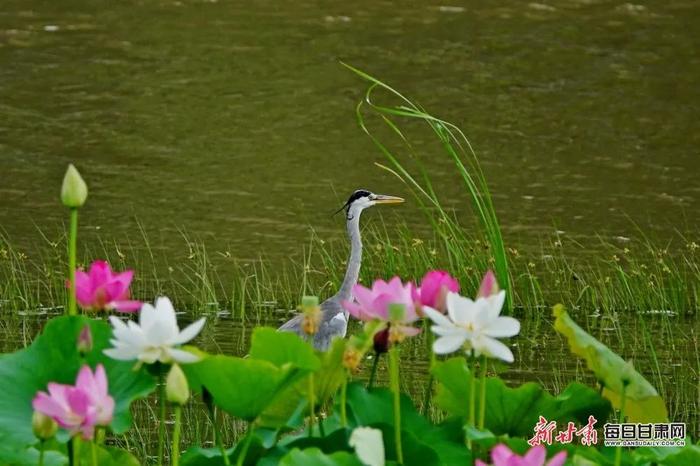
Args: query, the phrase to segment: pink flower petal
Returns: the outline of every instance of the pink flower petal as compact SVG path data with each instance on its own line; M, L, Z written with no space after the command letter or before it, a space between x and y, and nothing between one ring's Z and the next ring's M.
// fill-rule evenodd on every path
M546 466L562 466L566 460L567 456L567 452L565 451L561 451L552 457L546 464Z
M491 458L494 465L498 466L507 464L507 463L514 454L507 446L503 444L499 444L491 450Z
M494 273L489 269L484 276L481 283L478 293L477 297L483 297L485 298L490 296L498 291L498 284Z
M112 301L109 306L119 312L130 313L136 312L140 310L143 304L141 301L131 300L126 300L122 301Z
M543 466L544 462L546 458L546 448L542 445L538 445L533 447L524 455L523 459L523 463L527 466Z

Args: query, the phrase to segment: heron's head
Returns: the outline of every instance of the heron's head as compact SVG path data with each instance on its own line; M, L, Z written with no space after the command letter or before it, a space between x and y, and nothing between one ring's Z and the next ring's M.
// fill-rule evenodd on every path
M395 204L404 202L404 199L399 197L379 194L375 194L367 190L361 189L355 191L344 205L338 212L345 210L346 212L346 218L349 220L353 218L366 208L379 204Z

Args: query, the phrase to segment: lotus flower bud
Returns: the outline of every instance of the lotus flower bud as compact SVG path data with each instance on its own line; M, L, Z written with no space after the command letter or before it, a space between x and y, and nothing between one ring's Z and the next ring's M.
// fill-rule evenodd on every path
M499 292L499 286L495 275L492 270L488 270L484 276L480 285L478 293L477 298L487 298Z
M176 404L183 405L188 401L190 393L188 383L184 373L178 364L173 364L167 376L166 383L166 396L168 401Z
M64 177L61 190L61 198L62 202L66 207L73 208L81 207L86 201L88 194L88 189L85 182L76 168L70 163Z
M389 329L387 328L376 333L373 338L373 348L376 353L380 354L388 352L389 340L388 342L389 336Z
M83 355L88 353L92 350L93 344L93 340L91 330L89 325L85 325L81 331L78 337L77 344L77 348L79 352Z
M57 431L58 427L57 423L50 417L38 411L34 411L32 418L32 427L34 435L41 440L47 440L53 438Z

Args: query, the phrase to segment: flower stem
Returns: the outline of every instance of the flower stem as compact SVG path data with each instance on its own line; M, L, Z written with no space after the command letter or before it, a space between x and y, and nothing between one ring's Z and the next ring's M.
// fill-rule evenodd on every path
M165 428L166 408L165 383L164 378L164 371L162 367L159 373L159 388L158 392L160 413L158 453L158 466L162 466L164 457Z
M472 362L469 372L470 374L470 387L469 410L469 423L471 426L475 426L475 411L476 389L476 381L475 372L476 368L475 359L472 351L471 363Z
M625 417L624 413L626 398L626 384L623 383L622 391L621 395L619 415L619 422L624 424ZM615 453L615 466L620 466L623 447L619 446Z
M368 383L367 388L370 389L373 387L377 370L379 361L381 354L377 352L375 352L375 358L374 358Z
M487 360L486 356L482 356L481 363L481 372L480 374L481 384L479 412L479 423L478 428L483 431L485 423L486 401L486 382L487 364Z
M91 446L91 464L92 466L96 466L98 465L98 461L97 450L96 441L92 441L90 442Z
M470 360L472 365L469 368L469 379L470 391L469 396L468 419L468 424L473 427L475 427L475 407L476 391L475 362L474 353L472 349ZM472 446L471 440L465 436L466 446L471 450Z
M38 466L43 466L44 460L44 454L45 444L45 440L42 439L40 442L39 458L38 462Z
M389 351L390 386L393 393L394 425L396 453L398 464L403 464L403 451L402 451L400 398L399 367L399 345L393 344Z
M180 405L176 404L174 409L175 413L175 423L173 429L173 433L171 455L171 466L179 466L180 446L181 415L181 411L182 409Z
M315 398L314 377L313 373L309 375L308 389L309 415L308 437L310 438L313 437L313 429L315 421Z
M347 373L346 376L343 380L341 387L340 411L341 421L341 427L347 427L347 412L346 408L347 386Z
M432 349L434 339L434 335L429 331L427 318L424 322L424 332L426 336L426 347L427 351L430 356L429 376L426 385L422 409L422 413L425 417L429 412L432 395L434 380L432 370L436 361L436 357Z
M75 454L74 441L72 437L68 442L67 445L67 449L69 464L69 466L74 466L75 462Z
M254 428L254 424L252 422L248 428L248 432L246 436L243 440L243 444L242 449L238 457L237 462L237 466L243 466L245 460L252 440ZM229 464L226 455L225 464Z
M216 410L212 400L211 395L204 386L203 391L203 398L204 402L207 407L212 423L214 434L214 444L220 449L223 459L225 466L229 466L230 464L226 451L223 445L223 441L221 433L217 422L216 415Z
M68 315L77 315L76 296L76 270L77 242L78 220L78 208L70 208L70 215L69 246L69 276L70 280L69 297Z

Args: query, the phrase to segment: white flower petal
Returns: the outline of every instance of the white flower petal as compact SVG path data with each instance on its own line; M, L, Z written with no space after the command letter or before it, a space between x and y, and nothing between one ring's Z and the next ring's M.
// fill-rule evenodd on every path
M122 349L113 348L103 350L103 353L109 357L116 360L134 360L134 355L130 351Z
M448 296L448 313L451 319L454 323L463 325L468 323L473 322L476 310L474 301L468 298L459 295L455 293L450 293ZM452 299L449 298L452 294Z
M175 361L179 363L192 363L196 362L200 360L199 356L189 352L182 350L173 348L169 348L168 350L170 358Z
M450 319L440 312L432 308L427 306L423 306L422 310L433 322L439 326L446 327L454 326L453 322Z
M431 329L433 333L439 336L443 336L459 334L464 334L466 339L469 335L465 328L455 326L447 327L436 326L432 326Z
M201 318L188 326L179 333L170 343L173 344L183 344L193 339L202 329L205 323L206 318Z
M143 303L139 316L139 320L140 326L145 328L150 326L154 324L157 320L156 316L157 312L155 307L149 303Z
M511 337L517 335L520 330L520 323L516 318L503 316L504 317L498 317L487 325L488 326L482 330L484 334L490 337L498 338Z
M353 430L349 440L349 445L354 448L357 456L366 466L385 466L385 451L383 441L383 436L381 430L368 427L358 427Z
M454 334L440 337L434 342L433 347L433 351L437 354L448 354L456 351L461 348L464 343L466 339L465 335L461 334Z
M511 364L514 360L514 357L510 349L503 343L495 339L486 336L482 336L478 339L473 341L475 351L479 354L484 354L489 357L500 359Z
M505 290L500 290L497 294L489 296L486 300L488 301L489 305L489 311L491 319L494 319L499 316L504 304L506 295Z

